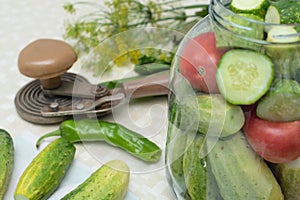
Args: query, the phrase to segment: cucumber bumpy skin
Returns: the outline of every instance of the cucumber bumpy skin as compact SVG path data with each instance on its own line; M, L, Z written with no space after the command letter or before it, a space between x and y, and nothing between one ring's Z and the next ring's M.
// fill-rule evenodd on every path
M291 121L300 120L300 85L297 81L289 79L276 79L273 83L271 88L265 96L258 101L257 109L256 107L257 116L265 120L279 122L287 122Z
M273 163L269 163L269 165L278 181L281 187L286 200L299 200L300 198L300 189L299 191L300 185L300 158L290 162L284 163L275 164Z
M111 160L103 165L81 184L71 192L64 196L61 200L82 200L87 199L108 200L123 200L127 192L130 177L130 173L129 168L126 163L120 160Z
M187 136L186 132L182 131L172 124L173 128L172 133L173 138L170 139L172 140L168 140L167 147L170 151L171 152L168 158L170 165L170 171L176 183L179 187L180 188L182 188L182 193L185 193L186 189L183 172L183 157L185 150ZM173 133L176 131L175 135Z
M196 136L191 133L188 137L187 148L184 154L183 159L183 168L184 176L186 184L187 192L191 200L203 200L210 199L219 200L223 198L220 195L218 187L215 179L208 164L207 160L207 156L202 156L201 151L205 149L205 136L198 134Z
M186 129L191 126L194 120L198 118L197 124L193 124L194 127L197 128L197 132L205 135L214 136L226 137L232 134L234 134L241 129L244 123L244 115L241 107L237 105L233 105L229 103L219 94L201 94L196 97L197 103L193 103L194 99L191 97L187 97L181 102L179 106L180 112L180 119L178 123L178 127L182 129Z
M204 200L206 199L207 189L207 169L205 165L206 161L206 159L204 158L200 158L200 151L202 148L204 140L204 137L201 135L196 135L194 139L193 137L191 142L187 142L191 144L187 147L187 148L184 154L183 159L183 167L184 177L186 185L187 191L191 199L194 200L198 199L200 200ZM189 136L189 140L191 140L190 138Z
M207 144L210 145L214 145L213 149L208 154L209 163L216 180L222 197L225 200L284 200L281 189L272 172L263 159L255 153L249 145L246 138L241 131L231 136L218 141L216 144L213 140L213 144L209 138Z
M300 2L297 0L280 0L282 1L272 2L271 4L268 8L266 13L265 20L267 22L269 22L277 24L296 24L300 23Z
M2 129L0 129L0 199L3 199L9 184L13 170L14 164L14 147L13 140L11 136L6 130Z
M64 138L60 138L53 141L40 152L27 167L21 176L17 185L14 195L14 200L42 200L46 199L54 192L61 182L73 160L75 152L76 151L75 146L65 139Z
M183 175L183 171L182 167L183 161L183 152L185 151L185 147L186 139L187 134L185 134L178 129L174 123L178 120L179 113L178 110L178 105L175 101L175 99L171 98L169 103L169 113L168 120L169 118L168 129L168 133L173 133L167 135L166 146L167 150L165 151L169 152L169 148L171 153L169 153L167 162L170 163L170 172L174 177L175 181L182 187L185 187ZM174 146L179 147L177 148L173 148Z

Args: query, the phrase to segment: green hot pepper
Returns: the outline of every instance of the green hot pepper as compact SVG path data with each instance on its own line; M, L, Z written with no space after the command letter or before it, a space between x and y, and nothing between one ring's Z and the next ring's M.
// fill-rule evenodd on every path
M162 151L157 145L148 139L141 135L121 125L116 123L103 121L99 120L89 119L84 119L76 121L70 119L62 122L58 130L48 133L38 139L36 145L38 148L42 140L48 137L55 136L60 136L66 139L72 143L82 142L97 141L104 141L114 146L118 147L143 160L149 162L156 162L160 159Z

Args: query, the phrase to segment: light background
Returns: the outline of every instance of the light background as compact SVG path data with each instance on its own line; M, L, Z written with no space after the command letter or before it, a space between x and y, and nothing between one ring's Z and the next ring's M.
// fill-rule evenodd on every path
M14 97L18 90L32 79L31 79L20 74L17 67L17 60L18 54L22 48L32 41L41 38L45 38L62 39L63 29L65 21L69 16L63 9L63 5L68 1L56 0L47 1L45 0L28 0L24 1L14 0L0 0L0 89L1 93L0 98L0 128L6 129L12 134L15 144L15 167L12 179L5 200L9 200L13 199L13 193L19 177L28 164L39 151L35 147L35 142L38 137L57 128L59 125L38 125L27 122L20 118L15 110L14 101ZM139 101L125 108L125 112L118 112L118 120L125 125L142 132L142 134L148 135L164 149L166 136L167 114L167 106L166 98L156 98L147 102ZM164 154L158 164L147 165L125 155L120 158L128 161L132 171L128 192L126 199L138 199L149 200L155 199L166 200L173 199L165 175ZM93 144L76 145L77 149L74 163L57 191L51 198L53 200L59 198L87 178L91 172L100 166L105 161L124 154L116 149L112 150L110 146L101 143ZM123 68L106 75L105 79L115 79L127 73L128 68ZM91 78L91 75L80 70L80 66L75 66L71 71L80 73L82 75ZM198 1L186 1L189 3L200 2L207 3L206 0ZM49 139L42 144L42 148L46 146L51 140ZM151 135L154 127L157 135ZM130 125L128 121L134 121L135 125ZM111 120L110 115L106 119Z

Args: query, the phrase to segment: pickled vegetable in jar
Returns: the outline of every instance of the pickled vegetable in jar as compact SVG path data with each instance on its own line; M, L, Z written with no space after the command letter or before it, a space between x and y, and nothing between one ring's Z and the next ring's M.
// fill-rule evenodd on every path
M195 25L186 35L182 41L174 58L171 72L170 93L168 101L169 115L166 155L167 177L175 199L239 200L268 199L272 200L291 199L300 199L300 192L294 188L299 188L300 166L300 33L300 2L296 0L253 0L249 1L239 0L211 0L209 8L209 15Z

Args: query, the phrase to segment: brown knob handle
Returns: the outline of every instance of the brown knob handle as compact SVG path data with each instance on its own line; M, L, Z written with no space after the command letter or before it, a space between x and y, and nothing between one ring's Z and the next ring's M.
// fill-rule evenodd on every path
M165 71L157 74L140 79L130 81L126 82L123 83L123 89L126 97L128 97L131 99L143 97L154 96L167 95L169 91L168 82L169 84L169 71Z
M61 83L60 76L66 72L77 60L77 55L71 46L65 42L60 40L48 39L39 39L32 42L22 49L19 55L18 59L18 63L19 71L23 74L29 77L40 79L42 86L46 89L53 89L59 87Z

